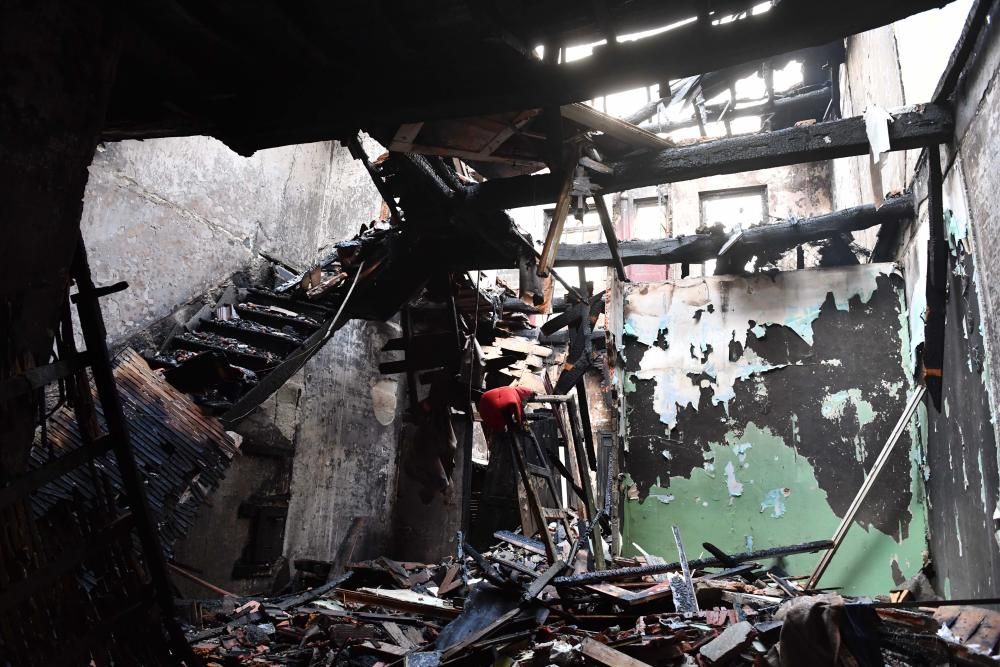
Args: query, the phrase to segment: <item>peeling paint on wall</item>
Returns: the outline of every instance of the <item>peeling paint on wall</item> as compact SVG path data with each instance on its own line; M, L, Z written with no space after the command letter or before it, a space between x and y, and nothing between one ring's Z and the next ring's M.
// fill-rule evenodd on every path
M667 487L653 487L649 497L672 496L671 504L632 501L627 504L624 543L638 542L651 552L671 560L677 556L670 532L662 530L664 525L677 525L688 539L690 559L707 555L691 553L691 545L709 541L730 552L784 545L833 535L841 519L831 508L826 494L819 486L813 466L769 428L762 428L751 422L744 429L728 433L724 442L710 444L710 456L728 471L740 468L745 491L735 498L728 488L728 480L703 469L694 471L690 478L670 478ZM923 529L921 524L915 536L900 543L878 530L854 526L824 579L824 586L846 586L845 592L870 594L887 591L893 584L892 562L908 577L913 575L922 563ZM785 558L784 569L797 573L809 573L819 557L811 554ZM742 442L753 443L744 464L740 464L737 446Z
M858 425L863 427L873 421L876 415L871 403L862 398L860 389L853 388L847 390L843 390L824 396L820 414L832 421L840 421L844 416L845 410L849 404L853 404Z
M731 553L826 538L833 534L895 422L907 397L908 380L902 366L908 326L901 279L894 266L877 264L749 277L717 277L625 286L624 320L632 323L625 340L626 442L630 487L624 507L624 544L635 542L668 560L677 556L666 526L679 525L689 543L708 541ZM918 423L898 445L823 583L856 594L885 593L901 574L909 578L921 567L926 546L926 511L923 505L921 431ZM787 558L783 566L793 573L809 573L817 555Z
M750 278L735 277L686 279L657 284L638 284L626 289L624 334L633 337L648 348L642 356L636 379L655 381L656 389L654 408L669 430L676 425L678 408L697 407L703 386L712 388L712 404L726 406L735 397L735 382L784 367L759 357L748 345L749 338L766 339L768 329L777 326L790 328L808 345L814 344L813 324L820 314L821 305L830 297L838 310L846 311L852 298L866 304L877 287L877 278L894 270L886 265L868 265L825 270L820 280L814 270L783 273L774 280L765 276ZM662 338L664 345L655 345Z
M373 411L377 421L383 426L387 426L394 421L397 410L397 398L399 391L398 382L394 379L371 379L371 394Z

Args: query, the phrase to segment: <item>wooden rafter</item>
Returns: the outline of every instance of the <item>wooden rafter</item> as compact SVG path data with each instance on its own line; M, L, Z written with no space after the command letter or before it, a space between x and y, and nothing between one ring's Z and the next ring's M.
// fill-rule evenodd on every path
M850 156L868 154L869 146L863 117L854 117L775 131L711 140L691 145L671 148L618 161L609 165L614 169L614 174L594 174L591 179L607 193L670 182L684 181L711 175L733 173ZM469 204L506 209L553 202L558 198L560 182L549 175L534 175L492 180L469 187L465 197ZM895 110L889 130L892 150L906 150L949 140L953 131L953 118L947 109L932 104Z

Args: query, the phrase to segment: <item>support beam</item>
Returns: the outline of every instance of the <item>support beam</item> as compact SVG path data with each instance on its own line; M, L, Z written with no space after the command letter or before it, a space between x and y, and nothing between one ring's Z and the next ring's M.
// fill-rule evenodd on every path
M562 106L561 112L562 117L602 133L630 145L658 150L668 148L673 146L672 142L662 138L651 132L581 103Z
M592 179L608 193L670 182L690 180L711 175L726 174L850 156L868 154L869 148L863 117L853 117L806 126L707 141L646 154L610 164L614 171L612 175L595 174ZM513 208L550 203L557 200L560 182L551 175L536 175L493 180L468 187L466 198L470 204L493 208ZM933 105L895 110L889 129L892 150L905 150L950 141L953 129L953 120L949 110Z
M914 217L913 197L908 194L887 200L881 208L876 209L874 205L865 205L797 221L787 221L753 227L747 230L728 252L742 256L748 256L759 252L789 249L801 244L828 238L834 235L886 224L897 225ZM673 238L643 241L624 241L617 244L622 264L668 264L679 263L696 264L716 258L728 238L723 234L694 234ZM616 262L607 245L599 243L586 244L564 244L559 247L557 265L613 266Z
M554 264L563 228L571 203L571 192L575 170L576 158L565 163L564 170L559 175L561 182L556 206L549 224L544 245L538 261L537 275L544 278L548 276Z
M726 119L730 121L740 118L757 116L772 117L772 130L784 129L793 125L796 121L814 118L821 121L821 114L813 113L818 109L821 113L830 101L831 93L830 87L824 86L819 88L775 99L771 103L764 99L761 103L737 109L730 108L726 114ZM656 122L640 125L639 128L655 133L666 133L698 125L697 121L693 116L688 119L671 122ZM727 106L723 105L706 105L706 111L712 117L717 117ZM743 99L739 103L746 103Z
M928 148L927 154L928 166L928 222L929 236L927 247L925 335L922 362L927 392L935 408L940 412L942 391L947 290L950 251L947 240L944 221L942 168L939 147L935 145Z
M606 245L612 260L612 265L615 267L618 279L624 282L628 281L625 271L624 266L619 250L619 243L616 236L611 216L604 199L601 194L596 194L593 198L606 239Z

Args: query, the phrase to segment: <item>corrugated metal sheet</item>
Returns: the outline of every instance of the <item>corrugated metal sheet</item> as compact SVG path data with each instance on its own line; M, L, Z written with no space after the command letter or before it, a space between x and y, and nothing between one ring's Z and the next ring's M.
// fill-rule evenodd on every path
M199 506L221 481L232 457L238 452L237 443L226 432L218 419L204 415L189 397L175 389L147 365L135 350L127 349L116 358L114 373L121 396L139 472L144 478L147 497L164 548L169 554L175 541L185 535L195 520ZM41 517L59 502L101 502L99 488L110 489L116 501L125 504L120 475L112 453L96 458L94 469L83 466L36 490L32 498L33 510ZM48 421L47 443L37 439L32 451L32 465L37 467L83 444L74 412L69 406L56 411ZM103 413L98 401L97 410L99 425L105 428Z

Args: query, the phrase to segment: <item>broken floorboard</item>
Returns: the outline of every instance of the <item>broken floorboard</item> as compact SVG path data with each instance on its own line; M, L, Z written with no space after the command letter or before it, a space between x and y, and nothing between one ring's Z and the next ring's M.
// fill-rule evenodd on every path
M914 217L913 195L906 194L887 200L881 209L869 204L800 220L790 220L749 228L727 252L741 256L790 249L800 244L825 239L840 233L857 231L885 224L897 225ZM702 233L664 239L624 241L617 245L623 264L665 264L682 263L695 264L715 259L728 237L724 234L706 234ZM602 243L560 244L556 265L607 266L613 265L615 261L607 245Z
M729 137L643 154L610 164L614 171L612 175L596 174L591 179L607 193L670 182L690 180L706 176L740 172L866 154L870 151L864 118L857 117L788 128L776 131ZM556 177L546 174L491 180L467 187L467 202L479 206L505 209L552 203L558 199L560 183ZM949 141L953 132L953 117L946 108L928 104L921 107L908 107L892 111L893 122L888 125L892 151L905 150Z

